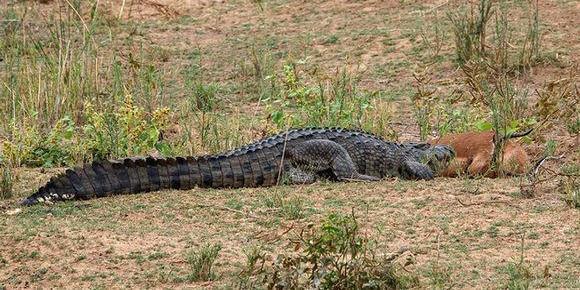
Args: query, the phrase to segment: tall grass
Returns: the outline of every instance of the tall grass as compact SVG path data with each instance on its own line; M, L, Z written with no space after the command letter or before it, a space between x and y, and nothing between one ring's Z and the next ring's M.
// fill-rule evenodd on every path
M2 58L0 74L0 137L6 142L2 147L3 156L10 158L14 165L57 166L98 158L118 157L133 154L142 154L158 148L157 139L161 124L155 124L168 110L163 108L165 82L160 71L148 60L154 56L142 48L137 54L116 51L110 47L119 43L112 32L116 29L99 10L98 2L66 1L54 11L44 16L36 8L28 9L23 5L10 5L0 10L8 24L0 31L0 54ZM125 106L130 98L130 107Z
M492 61L505 71L519 72L529 70L538 60L540 56L540 23L538 1L532 1L528 4L516 5L507 1L480 0L475 3L464 4L446 13L451 24L455 38L455 47L456 61L462 66L470 61L477 61L483 59L487 59ZM514 14L524 14L523 17L513 17Z
M39 15L27 15L32 13L25 9L10 8L3 10L4 18L14 23L4 28L2 37L0 37L0 52L3 57L1 79L0 99L3 104L0 108L4 129L10 133L9 124L23 124L22 120L30 120L41 129L49 128L66 115L79 116L85 97L97 95L101 71L99 69L98 49L93 38L98 19L96 10L91 11L89 18L85 20L78 17L78 9L71 5L59 10L57 15L52 15L53 19L44 19L42 23L27 20L32 17L39 17ZM40 29L45 30L46 34L34 32ZM22 128L15 126L17 130Z
M456 58L459 64L463 64L472 59L484 56L486 52L486 47L487 25L491 18L493 3L491 0L479 0L477 6L472 4L468 6L466 5L461 7L456 11L450 11L447 16L452 24L455 37L456 54Z
M14 170L11 165L2 160L0 164L0 199L7 199L13 197L13 187L15 176Z

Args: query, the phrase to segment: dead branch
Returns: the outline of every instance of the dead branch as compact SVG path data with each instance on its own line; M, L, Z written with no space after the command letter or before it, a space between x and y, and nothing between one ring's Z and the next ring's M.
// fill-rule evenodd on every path
M546 161L555 160L559 160L564 158L565 156L565 154L563 154L559 156L546 156L537 161L535 165L530 171L528 174L529 175L533 177L535 177L538 173L540 169Z

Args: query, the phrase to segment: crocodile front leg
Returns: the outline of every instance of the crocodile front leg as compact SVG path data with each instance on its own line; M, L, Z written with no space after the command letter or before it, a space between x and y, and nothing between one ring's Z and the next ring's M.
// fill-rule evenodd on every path
M306 172L311 172L320 177L328 177L331 172L330 176L340 181L376 181L380 179L373 176L365 175L358 173L355 165L348 153L347 150L337 143L329 140L320 139L305 141L294 146L287 151L288 159L294 167Z
M400 168L399 172L402 178L407 179L417 179L430 180L434 178L434 174L430 167L422 163L416 161L408 160L404 162Z

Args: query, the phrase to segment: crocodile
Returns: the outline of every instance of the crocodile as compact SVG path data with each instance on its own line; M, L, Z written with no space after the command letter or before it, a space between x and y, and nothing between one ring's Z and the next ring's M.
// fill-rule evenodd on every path
M302 128L288 130L221 154L213 155L167 158L142 157L97 161L67 170L59 175L53 177L33 194L21 202L22 205L29 205L75 199L81 200L123 194L130 194L168 189L188 190L195 187L208 188L231 188L273 186L283 183L290 184L306 184L322 179L337 181L375 181L385 177L398 177L402 179L430 180L454 158L455 152L448 145L431 145L424 143L396 143L387 141L375 135L361 131L338 128Z

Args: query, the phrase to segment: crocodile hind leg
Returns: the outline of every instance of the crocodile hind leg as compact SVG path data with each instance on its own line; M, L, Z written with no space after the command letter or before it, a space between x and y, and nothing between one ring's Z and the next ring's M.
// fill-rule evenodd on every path
M306 172L312 172L321 177L325 177L329 171L338 181L351 181L355 180L366 181L377 181L379 178L372 176L360 174L356 169L355 165L348 153L346 149L339 144L330 140L320 139L315 140L309 140L292 147L287 151L288 159L294 167Z

